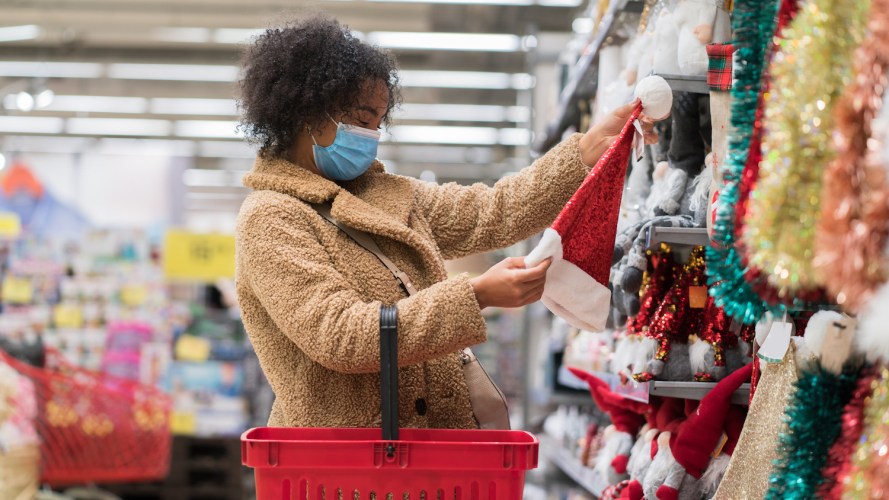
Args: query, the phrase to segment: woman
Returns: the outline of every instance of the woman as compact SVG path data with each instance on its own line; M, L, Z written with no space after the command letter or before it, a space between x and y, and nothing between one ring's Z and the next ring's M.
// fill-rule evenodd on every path
M260 145L259 157L244 182L253 191L244 202L237 223L237 289L245 326L277 398L268 423L272 426L321 427L371 427L380 425L379 363L379 305L396 303L399 311L400 421L401 427L476 428L458 351L486 340L486 327L480 311L487 307L519 307L540 299L549 261L527 270L521 259L508 258L477 277L447 276L443 261L516 244L549 225L626 121L633 106L623 107L585 134L575 134L522 172L502 180L493 187L438 185L387 173L375 158L378 131L400 98L395 60L389 53L365 44L331 18L315 17L284 28L265 31L244 54L241 90L242 126L248 138ZM409 276L418 293L409 297L380 260L319 214L315 207L326 205L341 224L370 234L385 255ZM657 139L645 123L646 141Z

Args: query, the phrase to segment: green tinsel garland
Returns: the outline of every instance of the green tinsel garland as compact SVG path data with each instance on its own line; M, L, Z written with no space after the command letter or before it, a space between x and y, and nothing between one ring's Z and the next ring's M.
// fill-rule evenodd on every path
M786 410L784 418L788 428L780 437L778 447L782 452L774 464L770 479L770 487L765 498L769 500L806 500L816 498L816 492L823 480L822 469L826 462L830 448L841 432L844 407L849 401L856 386L857 370L844 372L840 376L819 367L814 370L803 374L796 383L796 391Z
M714 226L714 239L716 246L708 247L706 255L709 290L717 305L723 308L733 318L746 324L752 324L759 320L768 307L745 279L745 267L735 245L735 211L738 201L741 178L747 159L766 59L766 52L776 27L776 18L779 2L775 0L736 0L732 19L734 56L737 63L732 91L731 132L726 162L723 168L725 184L721 188Z

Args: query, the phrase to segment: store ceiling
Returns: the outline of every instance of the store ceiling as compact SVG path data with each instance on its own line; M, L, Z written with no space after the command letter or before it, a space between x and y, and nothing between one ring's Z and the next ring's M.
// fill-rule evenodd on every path
M79 152L86 150L163 151L196 156L196 169L246 171L253 153L235 134L234 86L241 44L259 29L320 10L329 13L371 41L391 48L399 59L404 85L404 103L380 153L398 172L414 175L429 169L441 180L489 181L527 161L530 89L535 85L527 63L535 41L529 33L569 31L582 0L440 0L436 2L352 0L301 2L266 0L6 0L0 8L0 127L5 151L45 150ZM189 208L213 210L235 207L241 195L237 174L211 178L189 173L189 193L229 190L229 196L196 196Z

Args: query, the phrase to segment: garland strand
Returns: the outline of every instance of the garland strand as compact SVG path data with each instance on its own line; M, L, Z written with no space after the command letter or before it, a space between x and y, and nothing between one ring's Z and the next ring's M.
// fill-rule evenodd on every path
M745 270L735 242L735 210L739 195L739 184L751 143L751 137L754 126L766 51L774 29L778 4L776 0L738 0L735 5L732 22L737 69L732 89L731 130L728 153L724 167L724 185L720 190L713 237L715 245L707 248L707 271L710 290L718 306L723 308L729 315L745 324L754 324L767 309L744 278Z
M746 215L750 194L753 190L759 175L760 164L762 160L762 134L764 109L765 109L763 96L768 93L771 85L769 70L765 69L762 79L762 89L760 95L751 142L751 148L740 181L738 202L736 207L735 222L735 237L743 263L746 269L744 277L762 301L772 305L782 304L788 304L791 297L781 297L778 292L769 283L765 272L754 266L750 266L747 257L746 249L743 245L742 237L744 229L744 219ZM781 0L775 36L782 37L785 28L792 21L799 9L798 0ZM792 297L792 302L796 305L805 307L806 303L823 302L823 297L817 295L811 296L807 294ZM773 49L767 58L771 60L774 55Z
M788 429L779 436L779 449L785 450L775 461L769 482L771 486L765 496L766 500L805 500L816 498L815 494L823 480L821 472L827 458L828 451L840 433L842 425L843 409L851 398L858 376L857 370L837 375L824 369L819 366L812 371L804 373L796 383L796 390L784 417Z
M864 418L864 431L857 449L852 457L852 464L847 476L841 478L844 488L842 498L852 500L885 497L889 492L889 478L886 473L888 456L885 451L889 445L889 427L886 423L889 416L889 370L885 367L881 367L879 375L872 383L872 394L865 403Z
M884 169L869 151L874 149L870 142L874 136L871 124L883 105L883 95L888 84L886 73L889 68L889 0L872 0L867 27L869 36L854 54L855 79L835 108L837 156L825 172L822 211L817 233L815 266L822 276L827 288L848 311L856 312L889 276L889 269L883 255L889 236L889 179L877 170Z
M787 38L778 40L779 49L770 68L775 87L765 96L766 105L763 126L768 132L763 138L759 177L747 208L746 226L743 238L751 265L768 272L768 279L786 301L799 292L817 290L822 284L813 268L815 231L820 214L822 179L827 165L834 155L831 139L833 128L832 110L838 96L851 79L851 55L864 34L868 2L843 2L839 0L812 0L805 5L785 32Z
M871 368L866 368L862 371L852 398L846 406L842 418L842 427L840 436L830 449L827 461L822 471L824 482L818 490L818 498L838 500L842 498L843 480L848 474L852 464L852 457L861 438L864 428L864 420L865 402L873 392L873 386L877 373Z

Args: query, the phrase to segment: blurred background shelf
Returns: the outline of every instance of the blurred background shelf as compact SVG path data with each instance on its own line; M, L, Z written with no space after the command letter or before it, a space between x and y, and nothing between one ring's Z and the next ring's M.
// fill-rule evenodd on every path
M650 396L670 397L694 400L700 400L715 387L716 382L674 381L664 381L636 382L630 379L608 372L597 372L593 374L610 385L612 391L621 395L628 399L647 403ZM749 405L750 384L743 384L733 395L732 400L733 404ZM561 381L568 377L562 377Z
M689 92L703 94L709 94L709 88L706 76L675 75L669 74L658 74L667 81L673 91Z
M577 457L576 457L568 450L559 444L558 440L548 435L539 435L540 449L544 457L570 477L583 488L596 497L600 497L603 491L608 485L604 483L592 469L582 465Z

